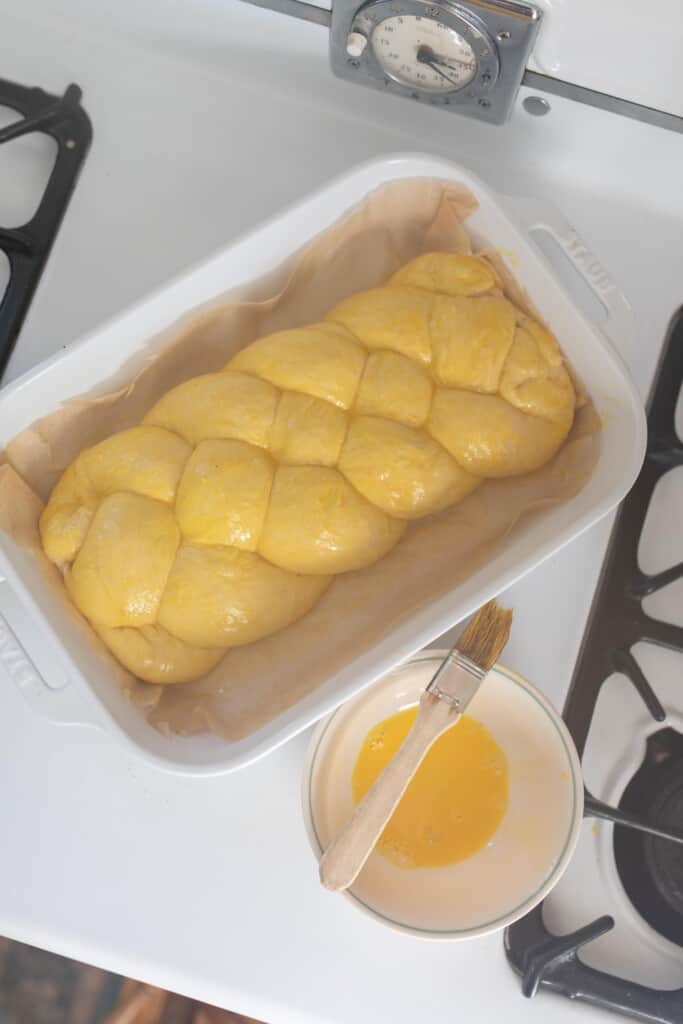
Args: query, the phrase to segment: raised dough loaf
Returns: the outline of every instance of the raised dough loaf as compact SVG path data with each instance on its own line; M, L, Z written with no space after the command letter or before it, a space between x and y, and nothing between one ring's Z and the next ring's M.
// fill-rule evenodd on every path
M165 394L138 425L83 451L58 481L40 520L45 554L62 568L70 597L115 656L140 679L160 683L186 682L211 670L231 646L249 643L286 626L307 613L337 574L371 565L399 542L407 521L434 513L462 499L486 478L526 473L543 465L561 446L573 422L575 394L554 337L505 299L489 262L477 256L428 253L408 263L383 286L351 296L335 307L322 322L260 338L239 352L222 372L195 377Z

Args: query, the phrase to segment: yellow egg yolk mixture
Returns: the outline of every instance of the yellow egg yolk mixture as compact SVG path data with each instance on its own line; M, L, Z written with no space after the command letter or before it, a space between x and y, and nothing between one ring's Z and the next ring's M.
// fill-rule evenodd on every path
M465 715L439 738L430 749L385 829L377 845L378 851L395 864L403 868L441 867L459 862L473 855L489 841L498 828L508 806L508 770L506 756L486 728L473 718ZM358 803L400 747L415 721L418 708L409 706L374 726L364 740L353 771L352 783L354 802Z

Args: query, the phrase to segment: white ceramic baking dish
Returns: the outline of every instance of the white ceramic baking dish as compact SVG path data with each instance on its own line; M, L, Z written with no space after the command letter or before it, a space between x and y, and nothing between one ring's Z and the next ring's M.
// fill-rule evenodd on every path
M467 222L476 244L502 249L515 275L562 344L568 358L589 389L604 422L601 458L589 484L572 500L533 517L489 563L455 591L440 598L378 642L374 648L337 671L313 693L247 738L231 744L212 735L176 738L153 731L137 708L130 705L93 649L85 641L43 579L33 558L0 533L0 660L32 705L57 722L88 724L101 727L139 755L170 770L196 774L221 773L245 765L301 731L432 640L538 564L613 508L631 487L643 459L646 436L644 411L624 364L611 342L626 340L631 326L628 304L604 270L557 211L530 201L495 196L479 180L457 165L424 155L400 155L364 164L336 180L45 362L0 392L0 445L69 398L111 382L159 333L193 308L224 293L227 287L241 297L256 296L252 284L285 263L293 253L383 183L401 178L424 177L461 182L474 192L481 206ZM540 230L556 243L605 308L606 319L601 328L590 322L572 299L534 239Z

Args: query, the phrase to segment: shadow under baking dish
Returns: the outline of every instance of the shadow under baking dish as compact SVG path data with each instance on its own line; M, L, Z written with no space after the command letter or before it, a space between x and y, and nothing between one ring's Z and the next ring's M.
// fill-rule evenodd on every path
M503 819L492 840L470 858L447 867L407 869L396 866L375 851L347 896L360 909L392 928L425 938L464 939L500 930L532 909L558 881L569 862L577 840L583 812L583 788L579 762L573 743L558 713L540 692L510 670L496 665L467 711L484 724L506 755L509 772L509 804ZM317 858L353 810L351 775L360 747L370 728L399 709L416 703L446 651L413 658L322 721L311 739L302 779L302 809L311 846Z

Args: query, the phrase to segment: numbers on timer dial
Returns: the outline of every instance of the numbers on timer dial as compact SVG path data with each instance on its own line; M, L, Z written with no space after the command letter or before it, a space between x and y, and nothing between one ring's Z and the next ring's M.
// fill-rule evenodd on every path
M456 31L443 23L414 15L395 15L382 20L374 29L371 39L373 50L384 72L399 83L430 93L447 93L463 88L475 77L477 69L476 57L470 44Z

